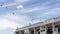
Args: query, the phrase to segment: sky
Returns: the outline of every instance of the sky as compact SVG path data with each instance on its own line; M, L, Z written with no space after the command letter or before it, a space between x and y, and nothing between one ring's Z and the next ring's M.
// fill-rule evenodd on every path
M60 0L0 0L0 34L14 34L14 32L17 27L20 28L26 26L30 24L34 24L38 22L42 21L53 18L58 17L60 17Z

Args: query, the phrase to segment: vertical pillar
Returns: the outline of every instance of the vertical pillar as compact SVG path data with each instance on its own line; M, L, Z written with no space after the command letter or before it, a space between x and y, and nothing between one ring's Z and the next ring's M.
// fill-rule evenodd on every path
M41 34L41 25L40 27L40 34Z
M36 29L34 27L34 34L36 34Z
M39 32L41 32L40 29ZM39 26L39 28L40 28L40 27Z
M26 34L30 34L30 32L28 28L24 30L24 33Z
M21 31L19 31L19 34L21 34Z
M16 32L13 33L16 34Z
M28 34L30 34L30 30L28 28Z
M53 34L54 34L54 28L55 28L54 24L52 24L52 28Z
M58 34L58 28L54 26L56 25L52 24L52 26L53 34Z
M41 26L40 29L40 34L46 34L46 30L47 32L46 27L47 26Z

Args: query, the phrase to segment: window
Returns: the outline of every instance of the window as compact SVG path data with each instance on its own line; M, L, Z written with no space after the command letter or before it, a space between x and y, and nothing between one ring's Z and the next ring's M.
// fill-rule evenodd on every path
M16 32L16 34L19 34L19 32Z
M42 26L41 28L41 32L45 31L45 26Z

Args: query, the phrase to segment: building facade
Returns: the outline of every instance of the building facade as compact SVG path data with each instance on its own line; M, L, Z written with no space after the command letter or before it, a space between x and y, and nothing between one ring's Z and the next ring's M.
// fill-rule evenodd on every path
M46 20L45 21L34 24L24 27L16 29L17 30L13 33L16 34L60 34L60 17L56 17L58 18L54 18Z

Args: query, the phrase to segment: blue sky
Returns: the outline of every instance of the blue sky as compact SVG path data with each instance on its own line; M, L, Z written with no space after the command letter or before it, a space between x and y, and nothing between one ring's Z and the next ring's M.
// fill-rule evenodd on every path
M35 23L46 20L51 18L58 17L60 16L60 0L0 0L0 34L13 34L15 30L15 29L18 27L16 26L21 27L29 25L29 23L34 24ZM33 20L33 21L30 20L34 19ZM14 13L14 14L13 15L13 13ZM33 22L34 23L32 23L32 22Z

